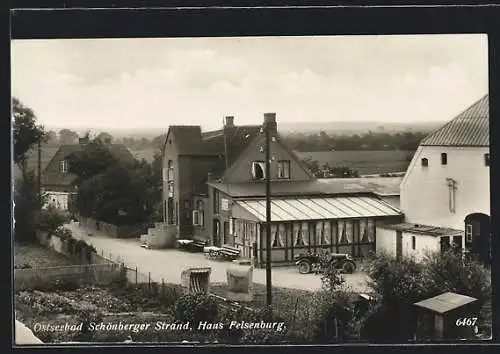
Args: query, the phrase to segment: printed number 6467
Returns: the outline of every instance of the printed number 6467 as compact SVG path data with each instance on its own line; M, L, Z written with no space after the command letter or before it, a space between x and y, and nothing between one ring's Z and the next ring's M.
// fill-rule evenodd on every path
M470 318L460 318L456 320L456 326L463 326L461 327L468 326L475 326L478 319L477 317L472 317Z

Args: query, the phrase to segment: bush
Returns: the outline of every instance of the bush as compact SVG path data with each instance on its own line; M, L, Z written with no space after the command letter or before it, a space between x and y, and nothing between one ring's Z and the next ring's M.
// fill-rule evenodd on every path
M189 322L196 328L199 322L206 321L210 323L214 323L218 313L218 308L217 304L213 298L207 295L199 295L187 294L182 296L175 302L174 309L176 319L181 322Z
M429 293L437 295L446 292L454 292L476 298L483 304L491 298L491 272L478 262L473 260L466 260L462 254L451 249L443 253L431 253L427 254L423 261L425 285Z
M68 241L73 238L71 230L70 230L66 228L58 228L55 232L55 236L59 237L61 240L62 241Z
M356 322L355 299L357 294L346 288L341 288L334 290L323 288L312 295L308 303L302 307L297 317L297 324L294 328L291 336L295 339L302 341L309 342L313 341L326 342L338 341L348 339L357 338L357 333L356 326L350 322Z
M361 331L366 339L377 339L381 341L403 341L412 338L415 327L413 304L422 300L439 295L445 292L453 292L477 298L483 303L491 297L491 280L488 270L477 262L465 260L461 253L457 253L454 249L443 253L428 253L420 263L411 258L395 259L391 256L384 254L380 254L375 257L367 268L368 274L372 280L368 283L377 297L376 304L365 318L365 322ZM386 320L391 317L391 321Z
M37 225L37 228L42 231L45 231L49 233L49 235L55 234L65 223L69 222L69 216L65 213L52 205L48 205L48 207L41 210Z
M331 290L335 290L342 286L345 282L345 279L339 270L334 267L329 260L330 260L326 254L320 258L321 267L324 270L321 276L322 285L324 289Z
M252 311L242 306L235 308L229 306L220 308L218 318L218 322L223 323L223 329L217 332L219 342L223 343L236 344L261 344L282 343L287 341L287 329L285 325L285 321L267 306L257 311ZM233 321L237 322L256 323L262 322L266 324L276 322L277 324L281 323L280 327L270 328L243 329L230 326Z

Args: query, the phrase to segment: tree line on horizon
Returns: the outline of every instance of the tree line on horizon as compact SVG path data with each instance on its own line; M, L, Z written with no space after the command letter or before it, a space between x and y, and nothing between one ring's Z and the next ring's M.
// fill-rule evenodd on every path
M374 132L370 131L366 133L354 134L329 134L322 131L319 133L289 133L282 136L284 143L290 148L299 152L342 151L392 151L396 150L403 151L415 151L424 137L429 133L425 132ZM107 132L99 132L93 136L105 142L120 143L132 150L162 149L167 134L159 135L153 138L139 137L141 136L116 137ZM46 145L51 146L57 146L63 144L77 144L80 138L79 134L69 129L62 129L58 132L52 131L47 131Z

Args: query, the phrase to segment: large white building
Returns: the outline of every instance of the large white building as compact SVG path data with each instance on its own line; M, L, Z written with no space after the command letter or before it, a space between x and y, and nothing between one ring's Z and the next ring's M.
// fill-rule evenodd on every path
M454 243L479 255L486 261L489 256L490 175L489 138L489 113L488 94L479 100L441 128L430 134L422 141L413 158L402 181L400 197L401 210L405 216L405 223L395 225L383 226L377 229L377 249L387 251L398 256L406 255L423 256L425 250L436 251L445 249Z

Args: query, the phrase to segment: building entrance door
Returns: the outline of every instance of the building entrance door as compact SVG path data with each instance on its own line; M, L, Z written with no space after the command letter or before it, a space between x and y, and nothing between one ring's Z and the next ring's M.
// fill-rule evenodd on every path
M220 233L220 222L218 219L214 219L213 222L213 238L212 236L213 241L213 245L216 246L220 247L221 246Z
M470 214L465 218L465 248L478 258L482 262L489 265L491 261L491 246L490 223L490 218L488 215L480 213L476 213Z
M225 221L224 221L223 225L224 225L223 229L224 235L224 244L229 244L233 246L234 246L234 241L231 236L230 233L229 222Z

